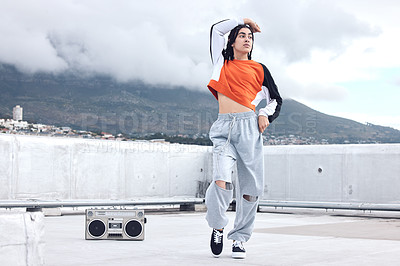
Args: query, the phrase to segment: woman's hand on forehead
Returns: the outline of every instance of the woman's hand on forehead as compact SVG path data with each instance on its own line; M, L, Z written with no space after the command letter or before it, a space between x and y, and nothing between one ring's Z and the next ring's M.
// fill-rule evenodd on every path
M253 19L246 18L244 19L243 19L245 24L249 25L252 29L254 33L259 32L261 32L261 30L257 23L252 20Z

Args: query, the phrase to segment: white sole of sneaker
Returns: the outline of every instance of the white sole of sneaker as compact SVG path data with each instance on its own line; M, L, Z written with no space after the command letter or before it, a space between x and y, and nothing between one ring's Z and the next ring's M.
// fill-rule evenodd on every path
M232 258L239 259L245 259L246 257L246 253L242 252L232 252Z

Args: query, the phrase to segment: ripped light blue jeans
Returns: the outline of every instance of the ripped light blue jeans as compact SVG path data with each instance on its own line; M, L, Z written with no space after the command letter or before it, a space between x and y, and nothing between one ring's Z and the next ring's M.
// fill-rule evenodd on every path
M206 219L210 227L218 229L224 228L228 223L228 219L226 213L233 196L232 170L236 163L237 170L236 191L236 216L233 229L228 234L228 239L246 242L250 237L252 233L259 200L263 194L264 186L264 170L262 134L259 132L257 115L252 111L248 112L240 113L219 114L217 119L210 128L210 138L213 143L213 181L207 189L205 199L207 210ZM214 182L220 180L226 182L226 189L220 187Z

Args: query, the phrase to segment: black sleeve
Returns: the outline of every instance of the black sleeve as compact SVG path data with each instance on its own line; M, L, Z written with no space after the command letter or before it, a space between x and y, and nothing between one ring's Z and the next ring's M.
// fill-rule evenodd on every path
M267 87L270 95L271 99L275 99L277 102L277 106L274 113L272 115L268 116L268 119L270 123L276 119L279 115L281 109L282 103L282 99L279 93L278 88L273 79L268 69L265 65L261 64L263 66L264 72L264 77L263 86Z

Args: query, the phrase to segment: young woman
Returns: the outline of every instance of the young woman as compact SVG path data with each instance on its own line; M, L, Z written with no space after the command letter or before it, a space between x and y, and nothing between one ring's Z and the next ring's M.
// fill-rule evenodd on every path
M246 254L243 245L250 237L252 233L259 199L263 195L264 185L264 170L262 133L279 114L282 103L278 90L268 69L262 64L251 60L254 38L253 33L261 31L258 25L250 19L227 19L213 25L211 29L210 51L214 69L208 87L220 104L218 118L211 126L209 136L213 143L213 181L208 188L206 193L207 219L209 226L213 229L210 244L213 255L217 257L221 254L223 247L223 229L228 223L228 219L225 214L233 197L233 188L231 175L233 166L236 162L238 179L236 183L236 217L233 228L228 234L228 239L233 240L232 251L232 258L245 258ZM258 117L254 109L265 98L268 105L259 110ZM226 46L224 35L230 32Z

